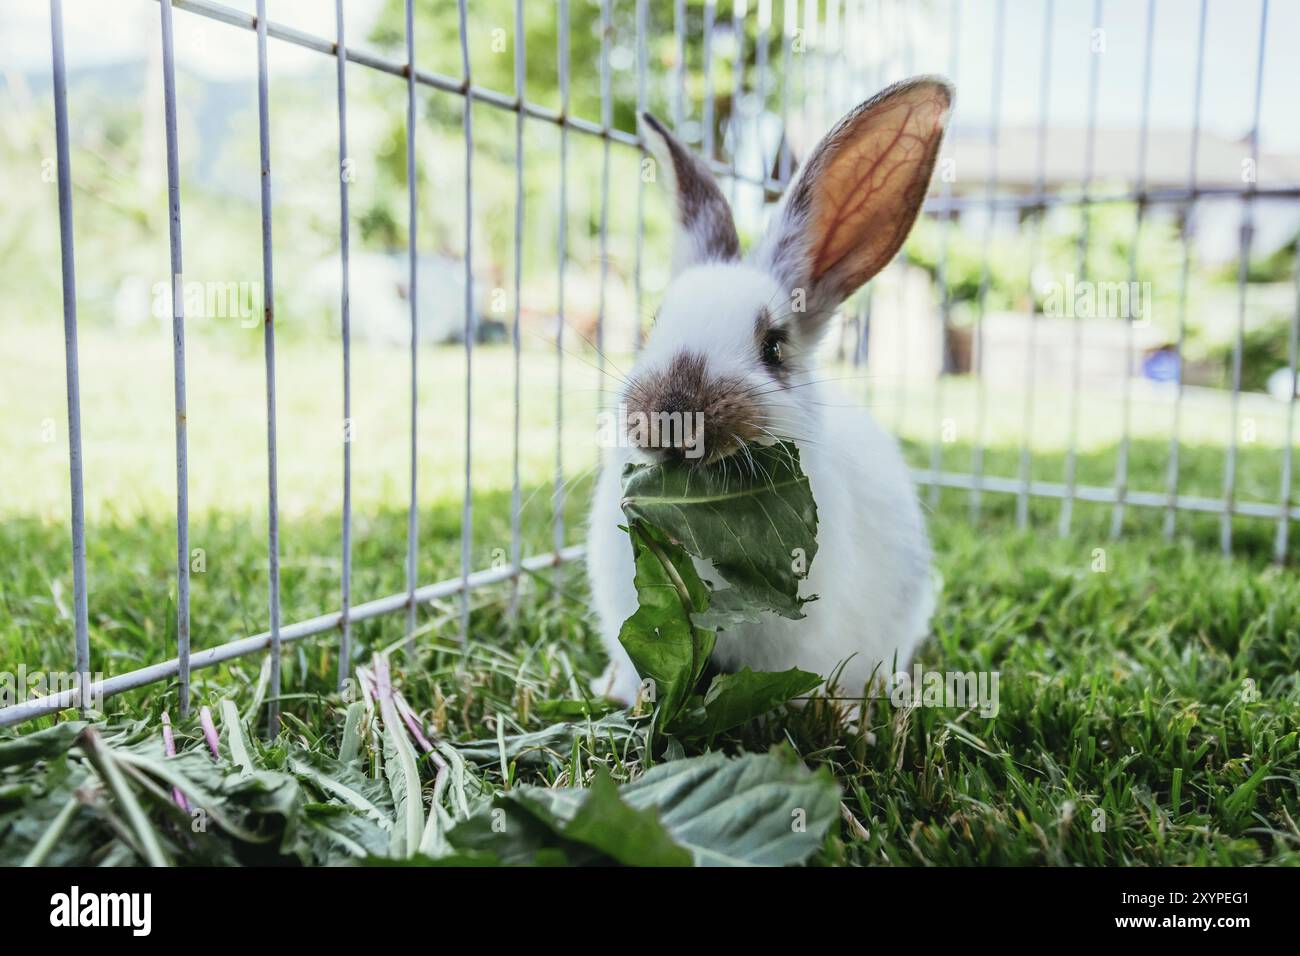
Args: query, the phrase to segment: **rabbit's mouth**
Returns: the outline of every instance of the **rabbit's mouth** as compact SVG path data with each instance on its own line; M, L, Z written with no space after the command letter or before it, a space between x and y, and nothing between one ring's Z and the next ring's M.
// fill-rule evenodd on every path
M698 353L684 352L677 355L667 367L638 377L628 390L620 411L628 445L639 450L650 460L677 461L687 465L709 466L739 452L749 443L763 438L762 414L747 383L732 377L720 377L709 374L706 360Z

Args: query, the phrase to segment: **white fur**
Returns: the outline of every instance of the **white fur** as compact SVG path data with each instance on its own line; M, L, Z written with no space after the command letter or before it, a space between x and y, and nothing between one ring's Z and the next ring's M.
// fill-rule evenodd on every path
M818 382L813 355L817 342L792 341L792 355L802 369L790 383L799 387L780 390L756 358L753 337L754 319L763 307L780 319L789 308L775 280L749 264L714 263L685 270L671 283L652 333L630 376L665 366L682 349L705 355L710 372L768 386L761 401L768 426L780 436L794 438L818 508L818 551L800 591L820 597L804 606L806 618L795 621L770 615L768 621L720 632L713 660L724 669L778 670L798 667L830 678L844 664L838 684L845 694L861 694L874 673L884 678L905 667L927 632L934 604L929 546L916 492L895 440L876 424L858 400ZM635 699L641 682L617 637L622 622L637 609L632 552L620 506L622 468L638 451L611 447L605 454L590 516L587 563L594 605L611 664L594 689L628 704Z

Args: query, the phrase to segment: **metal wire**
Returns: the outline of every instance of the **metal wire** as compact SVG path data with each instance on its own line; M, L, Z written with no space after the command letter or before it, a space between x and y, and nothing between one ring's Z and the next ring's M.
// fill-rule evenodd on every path
M52 67L56 141L56 155L65 351L65 378L67 399L72 558L74 589L74 618L75 664L79 694L75 702L84 709L92 698L88 693L90 658L87 587L84 494L77 323L77 307L72 212L72 187L69 143L62 5L61 0L51 0Z
M280 583L277 454L274 297L273 264L268 70L267 66L265 0L257 0L258 105L259 133L264 314L264 348L266 375L267 440L268 458L268 521L270 652L270 695L268 701L268 736L278 735L280 719L281 659Z
M673 118L674 130L680 133L687 114L686 95L686 0L675 0L673 20L676 46L676 61L674 69Z
M637 175L635 256L634 269L634 292L636 315L632 344L634 353L641 350L644 320L643 283L645 212L645 176L639 167ZM638 118L648 109L647 60L647 0L637 0L635 14L636 50L635 54L636 68L636 106Z
M1112 512L1111 539L1119 538L1123 530L1125 497L1128 480L1128 466L1130 439L1135 316L1131 313L1123 317L1125 322L1124 370L1122 386L1121 438L1117 455L1115 483L1118 499ZM1155 15L1155 0L1148 0L1145 33L1145 47L1136 181L1138 190L1145 188L1148 140ZM1130 288L1135 287L1138 280L1138 252L1144 220L1145 206L1137 203L1129 257Z
M566 321L565 298L566 271L568 252L568 126L561 125L559 131L560 142L559 161L559 228L557 258L557 311L555 353L556 365L555 416L555 467L553 501L553 549L557 554L564 548L565 524L564 518L565 498L563 443L564 403L564 330ZM569 27L568 0L559 0L558 10L557 49L558 78L562 115L567 115L569 108Z
M1058 533L1062 536L1067 535L1071 528L1077 467L1079 424L1081 404L1082 340L1083 323L1081 317L1076 314L1073 320L1073 336L1071 352L1071 398L1068 416L1068 445L1065 462L1065 484L1068 489L1059 514ZM1090 193L1094 169L1099 77L1102 50L1090 49L1087 116L1087 127L1082 192L1085 200ZM1086 202L1080 207L1082 216L1077 247L1079 281L1087 281L1089 244L1092 211ZM1102 34L1102 0L1094 0L1092 36L1094 43Z
M930 457L930 471L937 473L941 470L944 423L945 374L947 370L947 337L950 327L951 296L948 279L949 251L953 221L953 215L949 213L942 217L940 246L936 263L936 277L940 298L939 331L939 369L935 378L932 400L934 408L933 422L934 432ZM950 47L949 54L949 76L955 81L959 74L960 34L960 0L951 0L949 14ZM951 197L953 176L941 174L941 194L945 199ZM932 483L929 487L929 503L931 508L939 507L940 486Z
M715 112L713 66L713 38L716 19L716 0L705 0L702 42L702 70L704 81L704 97L702 105L702 120L703 132L702 153L707 160L713 161L716 155L714 129Z
M979 364L976 377L975 431L971 470L975 479L970 495L969 510L972 523L978 521L981 507L980 481L984 471L985 431L987 412L987 379L983 366L985 356L984 323L990 275L990 247L992 243L995 212L992 207L992 200L998 190L998 156L1003 75L1005 20L1005 0L997 0L995 16L993 60L993 78L990 97L989 171L986 186L986 195L990 201L981 255L981 271L976 300L974 334L975 349Z
M739 183L738 175L739 132L744 90L745 58L745 20L747 12L747 0L733 0L731 28L735 48L732 65L732 81L729 99L729 108L728 127L732 132L729 157L731 169L731 198L733 209L735 208Z
M1189 284L1194 207L1189 204L1184 207L1181 233L1182 257L1178 312L1178 328L1175 354L1177 363L1173 412L1170 428L1170 446L1167 469L1168 504L1164 517L1163 528L1166 538L1172 539L1176 528L1181 442L1181 427L1184 392L1184 351L1187 335L1188 290ZM1188 191L1193 193L1197 182L1208 0L1201 0L1199 12L1196 69L1194 82L1193 115L1189 154Z
M160 2L163 55L163 74L169 216L170 272L172 278L172 304L177 496L176 520L177 530L177 635L179 711L182 717L188 716L190 701L190 586L187 424L185 374L185 339L183 282L180 199L180 181L176 122L175 75L171 10L169 4Z
M596 387L598 405L602 399L606 376L605 332L607 301L609 250L608 235L609 223L611 152L611 141L603 137L602 144L599 226L599 246L600 266L595 348L598 374ZM602 126L611 127L613 106L611 88L610 46L613 30L611 15L611 0L601 0L600 26L601 42L599 66L600 74L600 105Z
M1027 276L1027 298L1030 304L1030 319L1026 345L1025 392L1022 416L1022 437L1019 459L1020 492L1017 497L1016 516L1018 529L1028 528L1032 462L1033 409L1036 384L1035 375L1038 321L1034 272L1037 267L1041 250L1046 210L1034 216L1034 229L1031 239ZM1039 93L1039 119L1037 141L1035 195L1041 199L1045 192L1048 118L1050 114L1051 45L1054 17L1054 0L1047 0L1044 15Z
M1231 401L1229 434L1224 469L1223 498L1225 505L1220 521L1220 544L1224 556L1232 553L1233 515L1235 508L1238 447L1238 435L1244 330L1247 307L1247 286L1250 253L1254 232L1253 188L1256 184L1259 155L1259 129L1269 0L1262 0L1254 88L1254 106L1249 136L1251 160L1251 174L1247 183L1247 194L1243 196L1238 271L1238 306L1231 365Z
M415 597L417 582L418 510L418 344L417 171L415 155L416 123L416 73L414 50L413 0L405 0L405 33L407 64L406 166L408 191L408 277L410 324L409 364L410 368L409 399L410 434L409 439L409 497L407 532L406 577L408 604L406 610L406 647L409 652L413 650L417 608Z
M472 100L466 97L463 101L463 134L465 154L464 346L465 362L465 398L464 481L461 534L461 576L463 586L460 595L460 624L462 643L469 640L469 594L468 581L472 568L473 507L472 432L473 408L473 345L475 331L473 281L473 191L472 184L473 154ZM459 0L459 32L465 86L469 86L471 81L466 0Z
M175 658L87 684L87 699L99 700L169 679L178 673L178 662ZM194 652L190 662L192 669L201 669L269 650L272 637L270 631L230 641ZM13 725L57 712L77 704L77 688L0 708L0 727ZM340 627L342 612L334 612L284 626L280 631L279 640L287 644ZM353 622L362 622L401 611L408 605L408 594L400 592L354 606L350 615ZM524 559L521 570L525 575L546 571L557 564L581 560L584 554L583 546L572 546L557 554L548 553ZM415 594L417 604L426 604L458 595L464 586L462 579L457 577L418 587ZM477 571L470 575L468 585L471 590L500 584L510 579L515 572L508 566Z
M508 619L513 623L518 618L520 573L522 566L522 545L521 522L522 494L520 473L522 345L523 238L525 215L524 143L525 113L517 110L515 128L515 215L513 245L514 271L514 316L512 334L513 393L512 469L510 526L511 546L510 558L512 573L508 611ZM526 71L526 50L524 26L523 0L515 0L514 21L514 82L517 101L522 103L525 97Z
M349 678L351 653L351 617L350 613L352 557L352 481L351 458L353 431L351 412L350 242L349 184L351 173L347 142L346 85L346 56L336 56L340 209L341 319L343 395L343 491L341 533L342 560L339 658L337 664L337 687L343 691ZM343 0L335 0L337 50L346 49L344 26Z
M1280 509L1275 538L1274 559L1277 564L1283 564L1286 559L1288 544L1290 505L1292 495L1293 441L1297 402L1295 397L1300 390L1300 366L1297 353L1300 348L1300 258L1295 266L1295 292L1296 302L1288 335L1289 397L1283 449L1283 459L1281 473Z

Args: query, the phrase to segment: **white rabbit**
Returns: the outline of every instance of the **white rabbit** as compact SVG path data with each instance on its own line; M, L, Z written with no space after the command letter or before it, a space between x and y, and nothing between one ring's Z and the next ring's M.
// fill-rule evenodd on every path
M914 486L897 444L856 401L819 380L814 355L834 309L896 255L922 206L952 103L953 87L941 77L920 77L892 86L850 112L830 131L805 162L757 247L743 260L730 210L709 170L648 114L642 114L642 132L675 196L679 228L673 258L674 273L645 346L629 373L622 399L628 412L702 412L704 452L690 466L743 467L744 455L718 466L745 443L794 440L818 508L818 551L800 593L820 598L805 605L801 621L778 617L720 632L713 659L723 670L803 668L829 678L844 664L838 684L846 694L861 694L874 673L886 678L905 667L928 631L934 600L928 539ZM588 569L594 605L611 664L593 690L628 704L636 698L641 682L617 637L621 624L637 609L632 551L620 506L622 470L627 462L695 457L681 440L676 447L608 447L589 516ZM645 441L647 429L629 430L629 441Z

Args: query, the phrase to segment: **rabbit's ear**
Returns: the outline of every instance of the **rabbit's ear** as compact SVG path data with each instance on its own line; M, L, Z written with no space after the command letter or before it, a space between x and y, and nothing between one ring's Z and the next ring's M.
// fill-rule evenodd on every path
M657 177L664 181L675 198L678 227L673 254L673 273L707 261L732 261L739 257L738 237L730 209L707 166L695 157L649 112L639 114L641 136L656 161Z
M931 176L953 100L953 87L940 77L919 77L893 85L853 110L833 128L811 154L786 196L768 232L755 253L756 260L784 285L799 306L794 311L806 333L816 332L836 306L889 263L904 242L920 210Z

